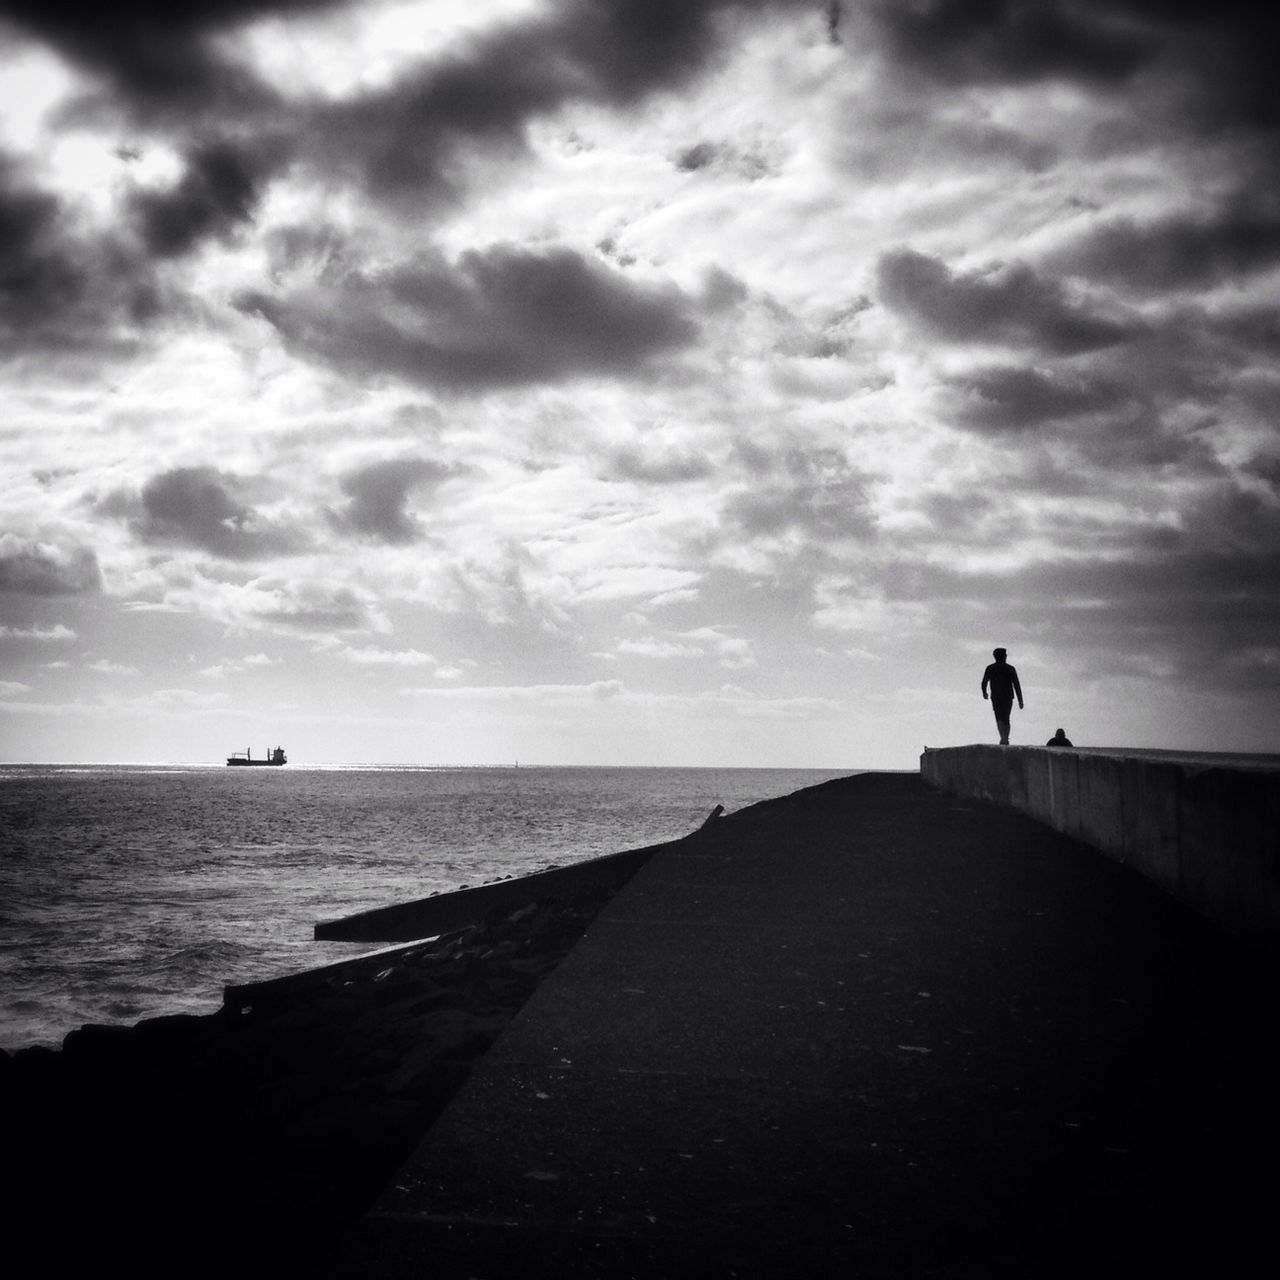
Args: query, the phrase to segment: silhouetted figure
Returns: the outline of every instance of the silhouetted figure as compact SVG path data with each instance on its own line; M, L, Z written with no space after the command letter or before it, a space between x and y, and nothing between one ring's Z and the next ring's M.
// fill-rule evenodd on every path
M1001 744L1009 744L1010 718L1013 699L1016 693L1019 709L1024 709L1023 696L1015 668L1005 661L1007 651L1003 648L997 648L992 651L996 661L986 666L981 683L982 695L985 701L988 697L988 686Z
M1046 742L1046 746L1053 747L1072 747L1074 743L1066 736L1064 728L1058 728L1054 736Z

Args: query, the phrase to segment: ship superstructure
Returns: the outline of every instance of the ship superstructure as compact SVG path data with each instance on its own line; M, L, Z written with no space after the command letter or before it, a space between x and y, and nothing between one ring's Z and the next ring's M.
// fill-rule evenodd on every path
M247 766L251 767L274 766L283 766L288 762L283 747L277 746L264 758L253 759L251 749L247 749L244 753L234 753L226 759L226 765L231 766Z

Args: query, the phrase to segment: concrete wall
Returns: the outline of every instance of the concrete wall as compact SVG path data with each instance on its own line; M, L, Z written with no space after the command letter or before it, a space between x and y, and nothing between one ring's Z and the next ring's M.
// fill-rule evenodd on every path
M1165 752L1129 752L976 745L925 750L920 762L922 778L947 791L1009 805L1099 849L1135 869L1254 948L1280 956L1280 763L1272 757L1214 757Z

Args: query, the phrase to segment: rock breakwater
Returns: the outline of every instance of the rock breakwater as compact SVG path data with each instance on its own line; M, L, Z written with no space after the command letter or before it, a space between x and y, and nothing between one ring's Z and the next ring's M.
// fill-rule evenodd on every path
M7 1137L5 1204L37 1255L103 1266L115 1261L135 1274L211 1271L248 1263L283 1276L307 1274L343 1229L367 1207L465 1079L471 1068L545 977L563 958L611 895L593 885L570 898L545 899L493 914L481 924L396 953L385 964L337 966L287 992L267 984L251 1005L232 1003L215 1015L158 1017L127 1028L88 1025L68 1035L59 1051L36 1047L0 1057L0 1112Z

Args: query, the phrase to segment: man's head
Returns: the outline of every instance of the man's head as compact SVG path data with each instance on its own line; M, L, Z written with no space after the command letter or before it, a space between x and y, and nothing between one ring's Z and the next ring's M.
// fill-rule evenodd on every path
M1006 649L1001 647L993 649L993 657L998 661L1004 661L1007 652Z

